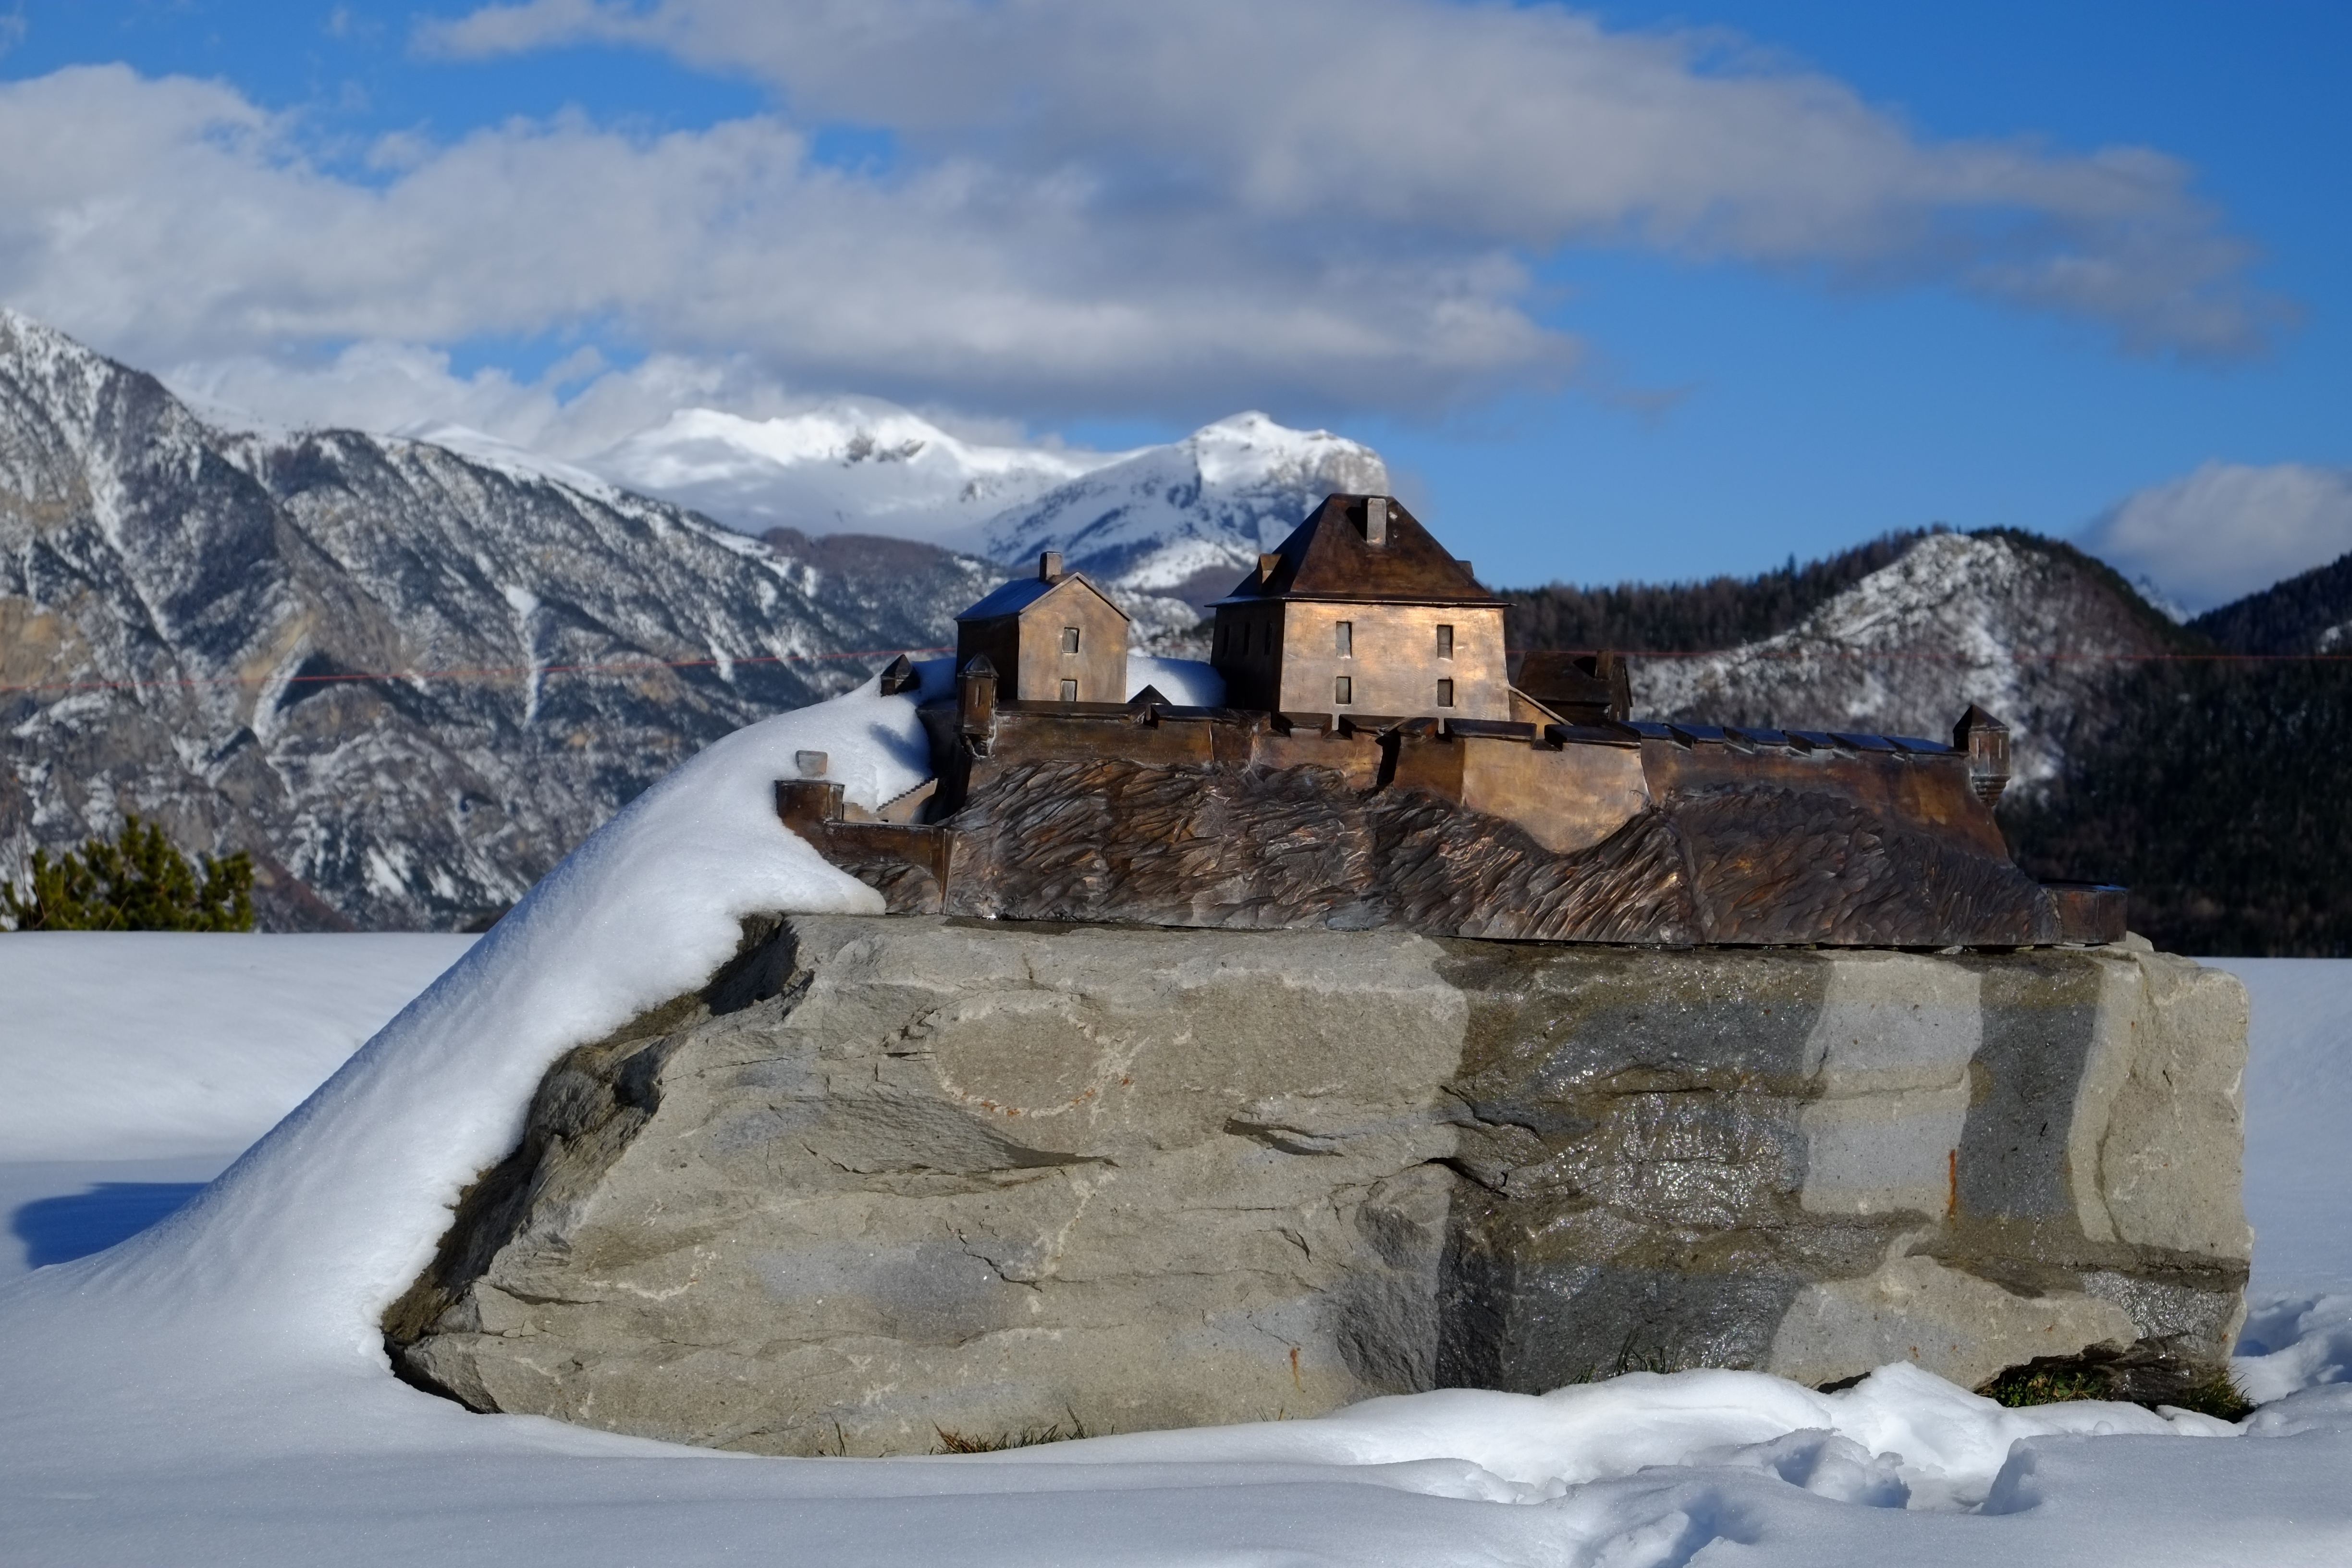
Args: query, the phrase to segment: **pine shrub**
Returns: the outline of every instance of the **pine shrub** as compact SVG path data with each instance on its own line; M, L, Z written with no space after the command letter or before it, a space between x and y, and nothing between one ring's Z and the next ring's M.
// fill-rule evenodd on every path
M221 858L201 855L201 873L156 825L126 813L122 832L112 841L94 837L52 861L46 850L35 850L28 889L0 885L0 917L14 931L247 931L254 929L251 858L242 850Z

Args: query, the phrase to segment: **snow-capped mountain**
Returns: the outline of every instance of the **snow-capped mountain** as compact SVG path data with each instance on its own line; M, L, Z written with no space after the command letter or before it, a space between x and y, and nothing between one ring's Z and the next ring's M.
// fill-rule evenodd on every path
M672 500L751 533L782 526L814 535L848 531L956 544L992 516L1120 458L1123 455L968 443L905 409L880 400L842 398L789 416L755 420L707 408L688 408L583 461L586 468L634 490Z
M2059 773L2071 735L2096 709L2098 695L2133 658L2173 651L2178 635L2113 574L2061 544L2005 535L1941 533L1922 538L1893 563L1864 578L1779 636L1725 652L1685 658L1647 656L1632 661L1636 711L1661 717L1734 724L1854 731L1944 738L1969 703L1979 703L2011 726L2014 788L2029 796Z
M896 650L951 641L950 616L1002 578L984 563L910 546L868 572L846 541L833 541L822 564L598 480L564 483L521 458L350 432L228 433L205 424L157 383L12 312L0 318L0 876L20 876L29 853L112 829L124 808L157 818L184 845L254 852L267 925L448 928L504 906L607 816L684 756L740 724L853 684Z
M541 478L557 480L576 490L605 500L621 488L601 474L479 430L454 423L430 420L388 432L394 438L422 443L452 451L482 466L524 480ZM197 416L227 430L247 431L249 422L236 419L218 421L196 405ZM282 443L298 432L254 426L254 433ZM236 411L223 409L220 413L232 415Z
M687 409L575 467L524 453L472 432L438 428L419 433L499 466L529 467L576 484L594 476L689 507L740 529L820 537L846 531L942 544L1021 569L1050 548L1106 587L1133 616L1140 646L1176 652L1205 602L1224 593L1331 490L1385 490L1386 467L1371 448L1323 431L1293 431L1254 411L1216 422L1177 442L1123 454L967 444L908 411L877 400L835 399L803 415L757 421L708 409Z
M1039 551L1058 550L1070 567L1087 572L1116 591L1199 604L1223 595L1331 491L1385 493L1389 483L1385 464L1371 448L1324 431L1297 432L1253 411L1218 421L1178 442L1140 451L1065 483L1028 504L1009 508L985 524L978 552L1009 564L1034 561Z
M1177 442L1121 454L968 444L908 411L881 401L843 398L795 416L756 421L706 408L686 409L581 464L618 485L688 506L749 532L783 527L814 537L845 531L947 544L1018 568L1051 548L1129 603L1149 624L1191 625L1189 608L1223 593L1330 490L1385 490L1386 468L1372 449L1327 432L1291 430L1254 411L1218 421ZM467 432L423 433L488 459L532 460ZM549 462L544 471L576 480L580 471Z

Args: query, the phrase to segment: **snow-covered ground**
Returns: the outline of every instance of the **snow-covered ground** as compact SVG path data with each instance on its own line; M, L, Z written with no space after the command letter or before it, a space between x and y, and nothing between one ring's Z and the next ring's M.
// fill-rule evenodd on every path
M0 1560L35 1563L562 1563L1612 1564L2102 1563L2352 1563L2352 1209L2332 1164L2352 1104L2352 963L2237 963L2255 994L2248 1203L2263 1237L2244 1382L2269 1404L2243 1426L2097 1403L2008 1412L1904 1365L1831 1395L1751 1373L1641 1373L1537 1398L1463 1390L1371 1402L1321 1420L1101 1438L990 1457L783 1461L691 1450L529 1418L477 1416L391 1378L374 1320L428 1257L456 1192L512 1142L528 1092L554 1053L694 983L733 946L737 914L762 908L867 910L877 900L775 827L767 788L800 748L826 749L859 799L904 788L922 756L910 703L867 689L730 736L637 800L483 939L0 937L0 1153L18 1172L72 1160L200 1163L332 1073L193 1202L110 1249L50 1264L0 1287ZM77 1244L23 1217L68 1194L19 1184L8 1208L19 1237L67 1253ZM1138 661L1137 681L1208 700L1192 670ZM339 1068L351 1041L446 963L447 970Z
M12 1162L220 1155L224 1166L315 1089L363 1042L478 941L473 935L266 935L140 933L11 933L0 948L0 1072L10 1088L0 1099L0 1148Z
M470 936L402 934L361 937L135 933L22 933L0 941L0 1280L122 1240L179 1206L334 1071L356 1048L478 940Z
M2245 1166L2247 1205L2258 1236L2254 1272L2257 1289L2301 1290L2352 1280L2352 1188L2340 1163L2347 1131L2352 1129L2352 962L2222 958L2204 961L2240 975L2254 1000L2246 1089L2247 1145Z

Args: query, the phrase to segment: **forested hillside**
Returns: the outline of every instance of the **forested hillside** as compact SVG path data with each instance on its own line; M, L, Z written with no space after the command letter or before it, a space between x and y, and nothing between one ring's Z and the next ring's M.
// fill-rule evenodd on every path
M1722 575L1697 582L1658 584L1631 583L1591 588L1557 583L1539 588L1501 591L1511 605L1511 638L1515 648L1683 652L1727 649L1784 632L1829 600L1901 557L1927 531L1892 532L1821 562L1796 563L1748 578Z
M2352 654L2352 552L2335 562L2210 612L2189 623L2190 627L2232 653L2271 656L2315 653Z
M1712 657L1634 661L1637 706L1666 717L1844 727L1906 718L1918 731L1969 690L2018 727L2023 773L1999 813L2021 864L2039 878L2113 879L2131 887L2131 926L2168 950L2203 954L2352 956L2352 818L2341 781L2352 751L2352 556L2174 626L2106 566L2064 543L2004 529L1953 538L1939 531L1889 535L1830 559L1742 579L1591 589L1557 585L1512 595L1516 644Z
M2041 878L2096 875L2131 887L2131 926L2169 951L2203 954L2352 957L2352 808L2345 799L2346 762L2352 757L2352 660L2233 661L2194 659L2143 665L2115 683L2104 711L2089 716L2064 773L2046 796L2003 810L2003 825L2021 866Z
M2189 624L2207 656L2139 666L2117 681L2101 711L2085 714L2065 778L2045 799L2004 814L2020 862L2039 875L2059 875L2065 867L2107 866L2132 888L2132 923L2164 947L2195 953L2352 957L2352 807L2345 801L2345 771L2352 757L2352 554L2335 563L2206 614Z

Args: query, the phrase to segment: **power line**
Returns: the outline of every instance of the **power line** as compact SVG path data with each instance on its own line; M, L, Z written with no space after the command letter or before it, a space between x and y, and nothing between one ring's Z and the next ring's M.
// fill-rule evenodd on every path
M483 679L557 674L624 675L658 670L886 658L900 654L921 655L951 653L953 648L942 647L804 654L598 663L462 667L419 670L330 673L283 678L285 685L394 681L419 682L436 679ZM222 676L0 685L0 693L253 686L266 686L280 679L274 676Z

